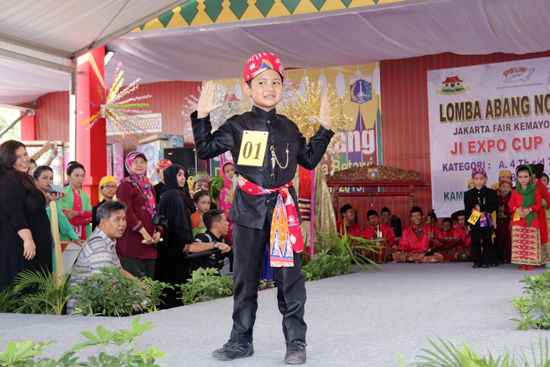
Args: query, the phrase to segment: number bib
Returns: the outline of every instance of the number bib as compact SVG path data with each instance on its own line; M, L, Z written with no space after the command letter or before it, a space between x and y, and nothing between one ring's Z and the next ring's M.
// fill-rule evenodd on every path
M468 223L475 225L479 219L481 215L482 214L478 211L473 211L471 215L469 219L468 218Z
M244 130L243 133L240 151L238 159L238 164L241 165L261 167L263 165L266 149L268 136L269 132Z

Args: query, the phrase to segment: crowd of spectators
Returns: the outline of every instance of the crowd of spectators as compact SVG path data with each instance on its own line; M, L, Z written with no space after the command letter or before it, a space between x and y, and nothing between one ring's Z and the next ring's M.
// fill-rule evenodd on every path
M147 176L147 157L142 153L135 151L128 154L125 161L128 176L119 182L112 176L103 177L98 186L100 202L92 208L90 198L82 189L87 169L74 160L67 165L65 187L53 185L54 171L48 164L57 156L57 148L50 141L33 157L37 158L51 148L52 152L45 165L32 166L31 159L23 143L11 140L0 145L0 288L12 285L17 274L24 270L39 270L64 272L61 254L61 242L73 242L82 247L73 266L77 271L70 279L73 285L88 275L108 266L115 266L130 278L148 277L175 285L184 283L192 270L202 267L214 267L220 269L227 264L226 258L231 252L231 244L228 239L229 225L224 211L216 209L210 194L210 176L198 173L192 186L195 202L189 189L189 178L186 169L165 159L158 162L156 173L162 180L154 187ZM174 291L170 290L165 298L166 308L181 305ZM224 185L224 208L230 209L232 194L228 190L232 185ZM225 164L224 180L233 179ZM75 311L73 298L68 304L68 313ZM189 253L194 254L192 262L188 258Z

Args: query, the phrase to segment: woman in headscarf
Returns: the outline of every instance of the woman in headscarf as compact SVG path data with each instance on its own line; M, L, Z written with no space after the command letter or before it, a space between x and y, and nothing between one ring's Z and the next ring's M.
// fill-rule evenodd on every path
M540 235L540 224L537 213L542 206L542 197L539 189L532 185L532 174L531 167L527 165L521 165L516 172L516 187L512 192L510 200L508 204L512 215L511 225L512 245L512 251L511 262L515 264L520 264L520 270L534 270L533 265L541 265L542 259L542 253Z
M161 240L162 228L154 226L152 219L156 210L154 189L146 175L147 171L147 160L144 154L133 150L126 156L125 167L130 175L122 180L117 190L116 195L118 200L125 203L127 207L127 227L122 237L117 240L117 253L123 257L122 262L124 268L134 276L139 278L145 276L153 278L155 271L155 260L157 256L156 244Z
M185 169L180 165L174 164L165 169L164 174L165 185L164 185L160 202L159 207L160 214L166 218L168 222L165 239L158 251L155 279L175 285L184 283L189 276L189 268L186 256L188 245L193 242L192 226L191 221L191 214L195 209L194 205L189 193L187 183L187 175ZM176 298L176 291L168 289L165 299L165 307L169 308L182 305L182 301Z
M224 211L226 217L228 217L232 205L233 199L233 178L235 174L235 169L233 160L228 160L223 162L221 168L221 176L224 180L224 185L220 193L220 209ZM228 219L229 229L226 239L228 242L233 243L232 233L233 227L233 222Z

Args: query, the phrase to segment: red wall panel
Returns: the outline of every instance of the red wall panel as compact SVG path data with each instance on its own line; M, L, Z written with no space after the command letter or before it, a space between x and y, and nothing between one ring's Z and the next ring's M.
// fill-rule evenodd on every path
M53 92L40 97L37 101L36 120L37 140L59 140L65 142L69 140L69 92Z

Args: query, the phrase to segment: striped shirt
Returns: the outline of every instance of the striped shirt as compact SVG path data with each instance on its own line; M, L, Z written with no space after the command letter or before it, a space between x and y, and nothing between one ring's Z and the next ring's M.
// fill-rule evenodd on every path
M97 226L94 231L84 243L73 267L78 273L75 272L71 277L71 285L77 284L85 278L94 273L100 273L100 269L105 267L114 266L119 269L122 269L120 262L115 249L116 241L111 239ZM74 312L74 304L77 297L73 297L67 301L67 314Z

